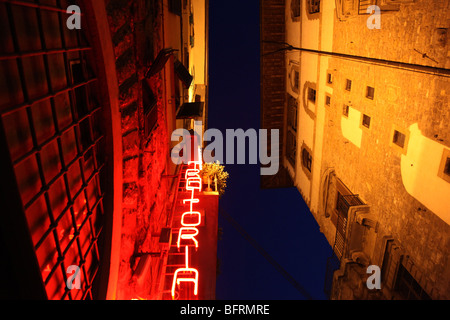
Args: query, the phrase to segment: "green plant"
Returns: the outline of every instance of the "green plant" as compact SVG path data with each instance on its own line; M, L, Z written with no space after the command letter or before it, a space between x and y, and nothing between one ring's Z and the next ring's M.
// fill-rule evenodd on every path
M201 175L204 176L210 180L211 186L214 186L217 181L217 191L219 192L219 196L222 196L224 194L228 177L229 177L229 174L225 171L224 170L224 165L221 165L218 161L211 163L204 163L202 167Z

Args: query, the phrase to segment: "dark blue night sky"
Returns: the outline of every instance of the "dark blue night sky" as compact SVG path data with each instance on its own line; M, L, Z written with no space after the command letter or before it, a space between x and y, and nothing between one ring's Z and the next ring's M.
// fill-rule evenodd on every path
M326 299L323 290L326 264L326 260L331 254L331 249L296 188L267 190L260 190L259 165L225 165L230 175L226 192L219 204L286 270L305 288L314 299ZM236 0L219 1L213 0L210 3L210 27L209 108L209 127L220 129L224 134L226 129L258 129L260 125L259 0L240 1ZM219 214L219 225L223 230L223 236L218 245L218 253L221 273L217 279L217 299L256 300L282 300L305 299L282 275L223 218Z

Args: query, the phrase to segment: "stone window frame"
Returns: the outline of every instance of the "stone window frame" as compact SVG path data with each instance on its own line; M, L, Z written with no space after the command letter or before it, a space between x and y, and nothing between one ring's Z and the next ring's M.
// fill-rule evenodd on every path
M396 272L401 261L402 257L404 254L402 249L399 243L391 236L384 236L382 240L382 244L381 246L382 250L379 261L379 265L381 268L381 280L382 284L386 286L389 290L393 290L395 285L397 273ZM388 274L393 274L393 276L388 278Z
M360 125L359 125L362 130L365 130L370 131L372 128L372 122L373 124L372 118L373 118L369 113L365 112L361 112ZM367 127L364 123L365 116L369 118L369 126Z
M331 107L332 99L332 95L330 93L326 92L325 93L325 106ZM327 103L327 99L329 99L329 104Z
M326 85L330 87L334 87L333 86L335 79L335 73L333 71L329 70L327 70L326 77ZM331 82L330 80L331 78Z
M299 94L300 88L300 71L298 63L294 62L295 61L290 61L290 66L288 75L290 87L292 91L298 94ZM293 73L295 77L295 72L298 76L298 80L297 87L295 83L295 78L293 80Z
M391 235L387 235L382 238L381 242L382 251L379 260L379 264L381 267L381 285L386 287L390 296L389 298L396 299L403 298L400 295L399 286L400 282L404 281L404 272L409 273L409 278L414 280L416 283L415 288L420 287L425 296L432 297L428 294L432 291L433 285L428 278L417 266L398 241ZM420 282L416 280L420 278Z
M373 101L375 96L375 87L372 85L366 85L365 94L365 98L368 100ZM369 89L373 89L371 93L372 94L369 94L371 90Z
M390 132L389 139L390 139L389 144L391 146L396 150L402 154L406 155L408 147L410 131L397 125L393 124ZM394 140L395 131L397 131L405 136L404 143L403 147L397 144Z
M345 84L345 91L350 92L351 92L352 82L352 80L347 78Z
M397 130L394 130L393 141L393 143L397 145L402 148L404 147L405 139L405 135ZM403 135L403 142L401 144L397 141L395 141L399 139L396 139L396 135L397 133L401 135L402 137Z
M412 268L408 266L414 265L414 263L408 263L409 258L403 257L402 262L398 266L395 283L394 291L404 299L408 299L409 301L411 294L415 299L422 300L431 300L431 298L427 291L426 291L413 273ZM405 289L407 292L408 296L405 296Z
M347 118L349 117L349 113L350 105L346 103L343 104L342 116L345 116L343 117Z
M441 162L439 167L438 176L444 180L450 183L450 149L444 148L442 154Z
M312 82L308 81L304 83L303 88L303 96L302 100L303 106L305 111L311 119L315 119L315 114L317 107L318 96L317 95L318 91L317 90L317 84ZM309 99L309 95L310 89L315 91L315 102Z

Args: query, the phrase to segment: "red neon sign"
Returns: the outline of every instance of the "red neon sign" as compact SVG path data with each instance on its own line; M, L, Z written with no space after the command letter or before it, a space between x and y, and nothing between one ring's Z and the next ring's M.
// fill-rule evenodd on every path
M195 238L195 236L197 236L199 232L197 228L193 227L183 227L181 228L180 228L178 236L177 247L180 248L180 244L182 239L187 240L191 239L194 243L196 248L198 248L198 242ZM193 233L190 232L192 231Z
M196 237L199 233L198 227L201 223L201 213L193 210L193 205L200 202L199 198L195 198L195 192L201 192L202 188L202 180L200 176L200 172L202 168L201 151L199 147L198 152L198 157L196 161L189 161L187 165L193 166L186 170L185 178L186 180L186 191L191 191L191 198L185 199L183 200L183 204L189 203L189 211L184 212L181 216L181 223L182 227L179 230L177 243L177 247L180 248L182 240L190 240L194 243L196 250L198 247L198 241ZM198 284L199 274L198 270L189 266L189 248L186 244L185 249L185 267L176 269L173 278L171 294L173 300L175 296L175 289L183 282L190 282L194 283L194 295L198 295Z
M175 271L172 286L172 298L174 298L176 285L180 285L180 282L193 282L194 284L194 295L198 295L198 280L199 274L198 270L194 268L190 268L189 266L188 259L189 261L188 254L189 250L187 245L185 248L185 268L179 268ZM179 273L183 273L180 276ZM187 275L191 275L190 277Z

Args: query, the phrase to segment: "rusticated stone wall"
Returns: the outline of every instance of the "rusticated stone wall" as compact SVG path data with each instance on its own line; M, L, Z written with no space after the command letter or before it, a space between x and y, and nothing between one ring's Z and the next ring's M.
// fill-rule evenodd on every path
M169 139L167 134L163 79L161 72L148 80L143 79L146 68L150 66L163 44L161 2L153 0L106 0L109 23L116 59L116 67L120 94L119 99L122 122L123 152L123 211L121 257L117 298L122 299L145 298L142 294L150 292L151 282L151 273L144 275L145 279L138 284L133 274L137 261L132 257L135 253L152 251L156 237L153 237L166 222L166 205L171 202L171 179L162 178L168 169ZM147 81L157 101L157 123L147 138L144 134L143 92L142 81Z
M403 254L415 265L410 270L411 274L432 299L448 299L450 295L450 226L424 205L406 191L402 178L401 165L402 154L388 143L392 140L391 129L394 124L405 129L416 123L424 136L441 144L443 148L450 148L450 109L448 105L450 93L450 81L447 75L416 72L333 58L330 62L329 69L334 70L332 105L326 108L324 135L324 150L322 160L322 172L332 167L336 174L355 194L359 194L370 207L370 212L377 219L379 226L377 234L365 237L366 250L370 253L371 263L382 264L385 247L382 237L392 237L401 246ZM369 30L366 25L367 15L358 16L343 22L335 19L334 26L333 51L374 58L398 61L441 68L449 68L448 42L443 46L436 33L438 28L448 29L449 2L424 0L401 6L399 11L381 14L381 30ZM341 120L344 105L350 101L353 108L371 117L370 129L362 129L361 148L356 147L342 135ZM366 86L375 87L375 98L371 100L365 97ZM315 216L320 225L328 228L331 224L326 216ZM346 79L352 80L351 92L345 91ZM414 49L426 54L437 62L418 54ZM348 299L356 298L350 294L339 298Z

